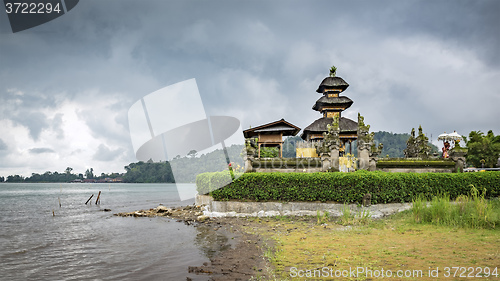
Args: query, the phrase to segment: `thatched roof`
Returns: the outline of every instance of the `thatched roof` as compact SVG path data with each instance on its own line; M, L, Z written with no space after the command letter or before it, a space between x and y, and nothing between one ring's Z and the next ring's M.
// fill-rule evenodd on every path
M318 99L312 109L318 111L320 110L321 106L325 106L330 105L330 106L337 105L345 106L345 108L349 108L353 103L353 101L349 98L345 96L333 97L322 96L320 99Z
M340 77L326 77L321 83L318 88L317 91L319 93L323 93L325 88L326 89L340 89L343 91L350 85L346 82Z
M270 134L276 134L283 133L283 136L293 136L298 134L301 129L298 127L288 122L283 119L277 121L262 125L252 128L243 131L245 138L248 138L258 136L259 133Z
M326 132L327 130L327 126L328 124L332 124L333 120L332 118L323 117L323 118L318 119L304 129L302 135L300 136L304 139L308 133L319 133ZM357 132L358 124L358 123L350 119L343 117L341 117L339 121L340 132Z

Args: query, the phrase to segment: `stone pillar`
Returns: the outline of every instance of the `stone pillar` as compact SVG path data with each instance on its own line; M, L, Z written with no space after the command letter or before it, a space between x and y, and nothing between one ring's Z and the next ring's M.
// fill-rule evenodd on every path
M339 171L339 149L337 148L335 148L331 150L330 155L330 161L331 169L332 167L335 171Z
M358 147L358 157L359 165L358 169L367 170L369 169L370 163L369 150L365 148L362 148Z
M373 139L373 135L369 133L370 125L365 125L364 121L364 117L358 113L358 125L357 140L358 158L359 164L358 169L369 170L370 164L370 151Z
M253 172L253 168L252 164L251 157L247 157L249 156L245 157L244 162L244 173Z
M330 157L328 157L325 155L321 155L321 158L320 156L322 163L322 171L324 172L328 171L331 167L331 161Z
M371 171L375 171L376 169L377 157L370 157L369 161L369 165L368 170Z
M454 172L463 172L463 170L465 166L466 159L465 157L467 153L466 149L463 149L457 150L454 149L450 150L449 155L451 159L455 162L455 167Z

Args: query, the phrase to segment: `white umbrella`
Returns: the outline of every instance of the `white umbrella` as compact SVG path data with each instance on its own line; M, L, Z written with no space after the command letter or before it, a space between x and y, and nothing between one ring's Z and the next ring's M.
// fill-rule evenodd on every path
M447 140L449 139L449 133L448 135L445 131L445 133L441 134L438 136L438 140L444 140L442 141Z
M463 140L462 136L460 135L455 131L454 132L448 135L451 140Z

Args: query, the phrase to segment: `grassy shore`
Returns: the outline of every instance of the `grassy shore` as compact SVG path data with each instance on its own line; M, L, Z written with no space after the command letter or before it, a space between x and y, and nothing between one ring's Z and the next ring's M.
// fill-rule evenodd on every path
M479 277L483 280L500 280L500 227L491 224L482 228L443 225L435 222L423 222L416 217L413 211L409 210L381 220L351 219L347 217L332 219L326 216L306 217L248 218L243 227L245 231L258 235L264 239L264 255L271 265L262 275L254 276L253 280L329 280L341 278L348 280L360 280L387 279L374 277L383 269L385 274L390 270L395 280L435 280L436 273L439 279L454 280L460 276ZM500 203L498 199L488 202L492 207L492 214L498 218L500 211ZM400 278L396 274L410 276ZM460 267L456 271L453 267Z

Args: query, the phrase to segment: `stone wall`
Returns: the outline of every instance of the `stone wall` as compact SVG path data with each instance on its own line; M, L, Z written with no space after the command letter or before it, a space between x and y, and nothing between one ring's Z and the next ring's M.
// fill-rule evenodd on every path
M443 167L445 168L429 168L423 167L425 168L377 168L377 170L387 172L391 172L410 173L410 172L417 173L430 173L428 172L435 173L453 173L455 168Z
M204 205L203 209L204 215L211 217L261 217L284 216L317 216L318 212L322 215L327 211L330 217L337 217L341 216L343 212L344 204L336 203L300 202L251 202L229 201L215 201L211 196L203 195L197 195L195 201L197 205ZM407 210L411 208L411 203L393 203L389 204L379 204L366 207L361 207L357 204L351 204L347 205L352 213L356 214L362 211L368 211L372 218L379 218L393 214L402 211Z

